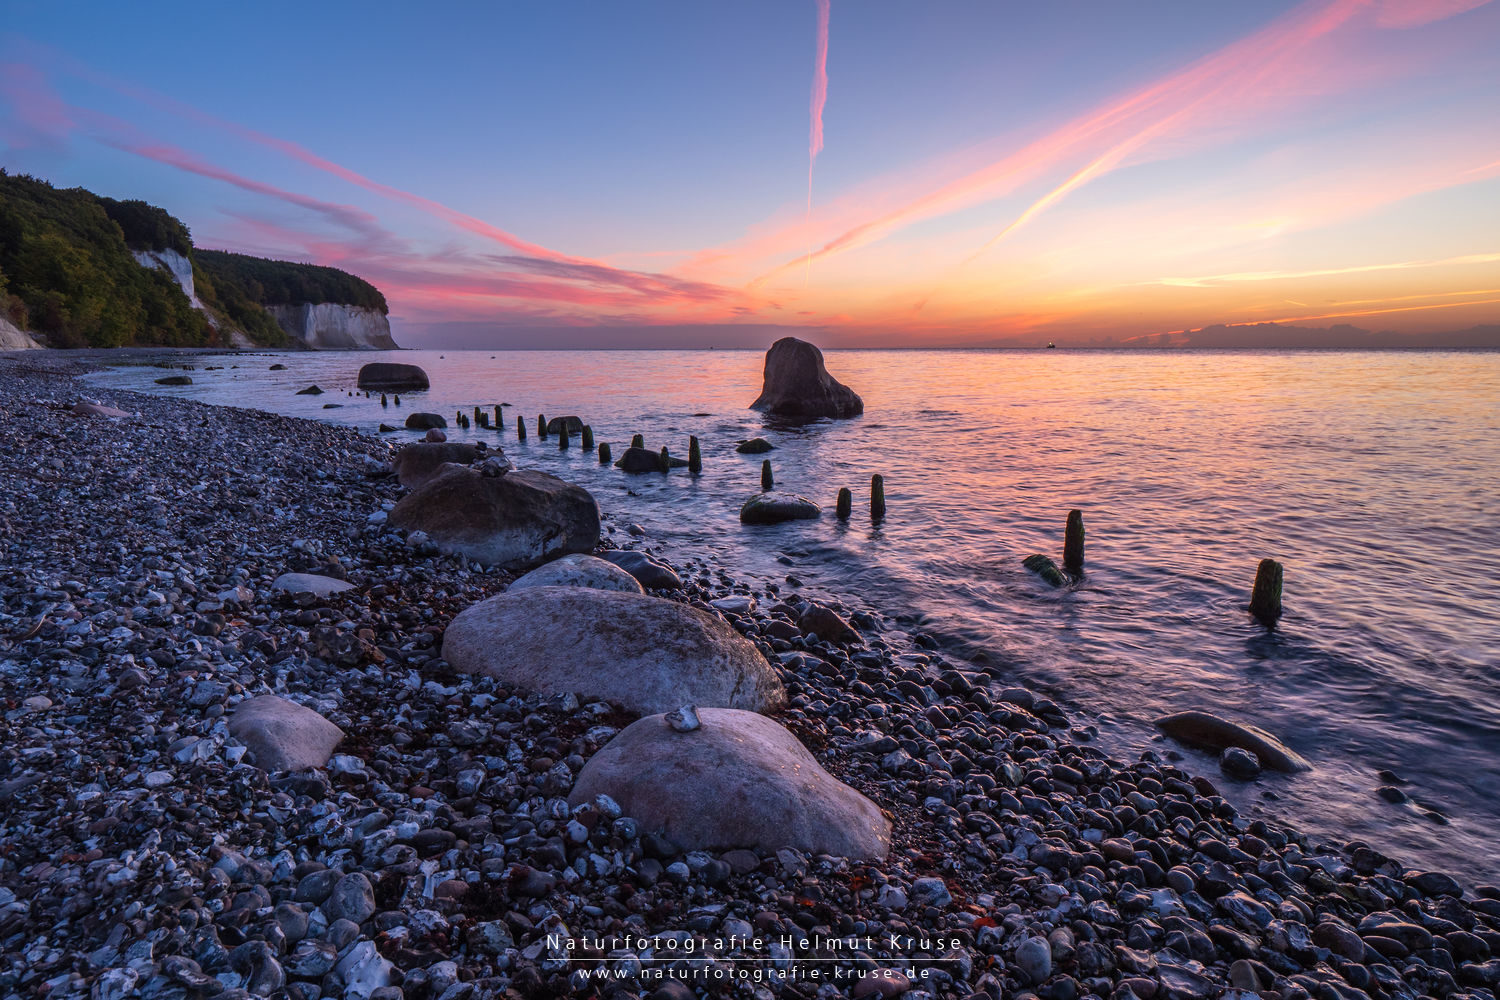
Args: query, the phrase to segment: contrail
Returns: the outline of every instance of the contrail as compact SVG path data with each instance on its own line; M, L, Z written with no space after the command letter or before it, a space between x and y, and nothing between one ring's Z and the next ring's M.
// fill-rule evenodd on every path
M817 21L814 75L810 103L809 164L807 191L807 217L810 221L812 200L814 164L817 156L824 146L823 133L823 114L827 96L827 60L830 8L830 0L815 0ZM805 260L805 285L810 272L811 247L809 242Z

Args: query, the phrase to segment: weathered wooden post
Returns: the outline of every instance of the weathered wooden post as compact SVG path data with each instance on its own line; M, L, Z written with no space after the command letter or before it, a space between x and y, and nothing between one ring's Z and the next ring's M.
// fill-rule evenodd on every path
M870 514L872 520L880 520L884 518L886 511L885 496L883 478L879 473L872 476L871 485Z
M461 427L465 418L464 417L461 411L455 411L455 424Z
M537 435L540 440L545 440L547 436L547 422L544 415L539 414L537 418Z
M638 433L632 437L631 447L638 448L644 448L644 438L642 434Z
M558 435L558 445L559 451L565 451L569 449L570 445L570 435L565 424Z
M689 448L688 467L690 473L695 475L701 473L702 467L702 462L701 449L699 439L695 436L690 436Z
M1067 515L1063 556L1063 568L1069 573L1075 576L1081 576L1083 572L1085 534L1081 510L1073 509Z
M1282 613L1283 565L1276 561L1268 558L1259 563L1253 587L1249 611L1264 624L1272 625Z
M503 411L501 404L495 404L493 408L494 414L494 425L497 430L504 430Z
M852 508L852 493L849 488L845 487L839 489L836 502L836 517L841 520L846 520L851 516Z
M601 442L598 447L599 464L606 465L610 464L612 456L609 442Z
M380 396L380 403L383 408L388 407L388 400L386 395L383 391Z
M480 407L476 406L473 409L473 421L476 426L484 426L484 416Z
M586 451L592 451L594 448L594 436L590 425L584 425L581 432L581 447Z
M660 471L664 472L669 472L671 468L671 460L667 446L663 446L660 451L659 456L659 463Z
M762 492L771 492L774 487L774 479L770 459L763 460L761 475L761 482Z
M399 394L395 394L394 397L394 405L398 407L401 405L401 400Z
M524 418L518 417L516 421L517 437L519 442L525 442L527 439L527 433Z

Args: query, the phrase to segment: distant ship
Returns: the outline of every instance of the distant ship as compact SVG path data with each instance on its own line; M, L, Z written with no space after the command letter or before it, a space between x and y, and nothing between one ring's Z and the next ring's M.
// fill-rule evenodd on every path
M1056 349L1056 344L1049 341L1046 346L1046 349Z

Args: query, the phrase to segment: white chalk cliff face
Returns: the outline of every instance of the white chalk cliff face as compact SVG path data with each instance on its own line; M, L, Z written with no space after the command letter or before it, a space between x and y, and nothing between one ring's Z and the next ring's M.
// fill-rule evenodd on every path
M194 308L204 312L204 306L196 295L191 261L176 251L169 249L157 251L132 251L132 255L141 266L148 268L160 267L171 274Z
M4 317L0 315L0 351L8 351L38 349L42 347L27 332L18 328Z
M347 350L351 349L392 350L400 349L391 336L388 317L375 309L331 303L305 304L291 305L267 305L266 309L288 335L309 349Z

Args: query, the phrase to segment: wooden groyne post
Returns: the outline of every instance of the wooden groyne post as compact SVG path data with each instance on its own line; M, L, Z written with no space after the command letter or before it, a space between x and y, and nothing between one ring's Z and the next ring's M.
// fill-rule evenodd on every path
M1249 611L1265 625L1273 625L1282 613L1282 603L1284 570L1282 564L1272 559L1266 558L1259 563L1253 587Z
M1074 509L1068 512L1066 524L1063 557L1063 568L1075 577L1083 574L1085 534L1081 510Z
M846 520L851 516L852 510L852 492L848 487L839 488L836 501L836 517L841 520Z
M871 519L877 521L883 519L886 513L886 506L883 476L879 474L872 475L871 486L870 513Z
M761 484L762 492L771 492L774 487L774 479L770 459L763 460L761 475Z
M701 449L699 439L695 436L690 436L689 446L688 467L690 473L695 475L701 473L702 469L702 460Z
M610 464L612 456L610 444L607 442L601 442L598 447L599 464L606 465Z

